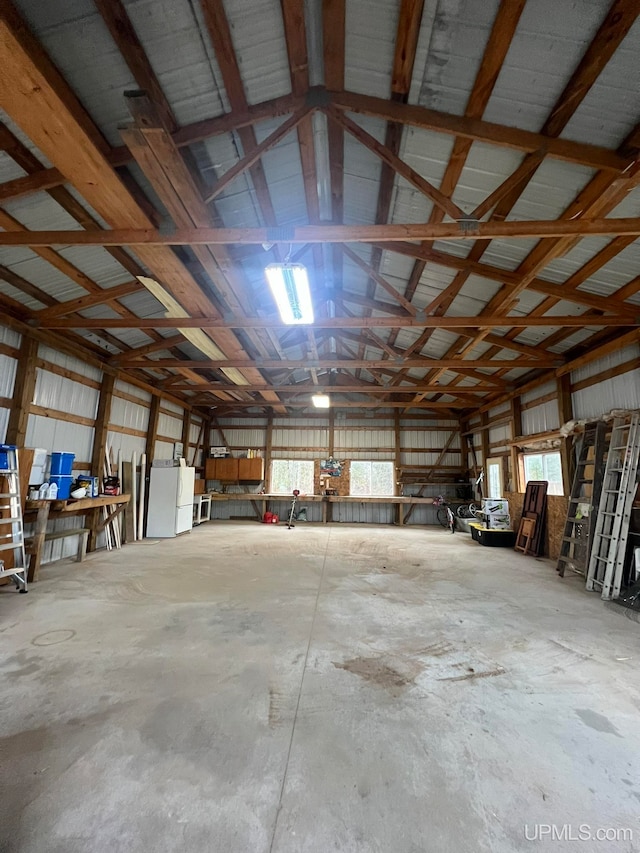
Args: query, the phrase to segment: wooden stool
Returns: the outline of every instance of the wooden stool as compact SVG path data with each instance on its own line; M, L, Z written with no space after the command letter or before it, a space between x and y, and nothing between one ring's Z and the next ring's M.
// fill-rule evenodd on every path
M527 518L523 517L521 520L514 549L521 551L526 555L529 549L535 530L536 520L532 518Z

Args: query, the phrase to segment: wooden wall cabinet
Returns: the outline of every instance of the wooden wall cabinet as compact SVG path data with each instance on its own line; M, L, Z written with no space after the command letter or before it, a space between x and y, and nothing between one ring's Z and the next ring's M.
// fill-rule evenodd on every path
M213 458L205 460L205 479L210 480L216 480L226 482L250 482L259 483L264 479L264 458L243 458L239 459L233 458Z
M264 477L264 459L255 457L257 458L242 458L237 460L238 464L238 479L241 481L261 482Z

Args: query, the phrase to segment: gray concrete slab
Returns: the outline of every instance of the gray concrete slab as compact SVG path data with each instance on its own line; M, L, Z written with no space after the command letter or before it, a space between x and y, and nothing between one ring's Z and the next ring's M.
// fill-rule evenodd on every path
M285 528L238 523L210 523L179 539L137 543L117 552L91 555L82 566L69 561L46 567L27 597L0 587L0 656L4 685L0 708L0 850L15 853L219 851L238 853L485 851L640 850L640 681L640 625L614 613L575 578L558 579L552 563L481 545L439 529L334 525ZM608 831L608 840L573 841L600 830Z

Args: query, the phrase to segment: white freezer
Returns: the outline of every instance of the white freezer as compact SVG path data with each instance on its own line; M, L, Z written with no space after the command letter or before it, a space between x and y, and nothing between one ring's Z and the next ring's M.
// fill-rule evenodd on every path
M184 466L168 468L152 467L150 475L147 526L146 536L152 538L169 538L192 529L192 514L195 474L195 469Z

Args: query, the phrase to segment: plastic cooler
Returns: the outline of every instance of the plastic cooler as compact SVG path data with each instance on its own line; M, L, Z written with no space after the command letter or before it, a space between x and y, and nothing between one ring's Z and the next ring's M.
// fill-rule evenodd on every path
M51 454L50 474L56 476L70 476L72 473L73 463L76 455L72 453L55 452Z
M58 487L57 499L64 500L69 499L72 484L74 480L73 475L51 475L49 479L50 484L55 483Z

